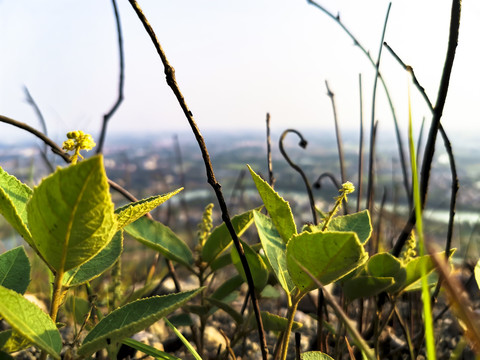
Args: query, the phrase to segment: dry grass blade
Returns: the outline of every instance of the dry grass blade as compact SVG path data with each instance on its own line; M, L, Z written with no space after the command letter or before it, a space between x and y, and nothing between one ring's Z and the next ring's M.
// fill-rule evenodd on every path
M446 291L451 301L452 306L457 316L463 323L466 328L465 334L477 355L480 355L480 319L476 313L472 311L472 305L467 296L463 296L466 292L466 291L457 279L450 274L450 268L446 261L438 256L435 252L430 251L432 258L443 281L442 285Z

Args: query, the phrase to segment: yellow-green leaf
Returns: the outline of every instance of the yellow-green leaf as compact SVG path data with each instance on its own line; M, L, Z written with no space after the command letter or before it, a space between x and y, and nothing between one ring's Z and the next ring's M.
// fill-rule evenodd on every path
M109 190L108 180L105 173L102 156L94 156L75 165L71 165L62 169L58 169L51 175L46 178L35 188L32 196L27 205L28 222L36 248L50 267L57 272L63 272L81 265L97 254L109 243L116 231L116 222Z

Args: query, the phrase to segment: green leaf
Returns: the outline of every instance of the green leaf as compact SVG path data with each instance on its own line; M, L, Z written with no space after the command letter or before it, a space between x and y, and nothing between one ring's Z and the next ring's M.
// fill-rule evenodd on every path
M59 274L81 265L100 252L110 241L116 230L116 222L107 179L101 156L94 156L75 165L71 165L63 169L59 169L54 173L46 178L36 187L30 200L27 204L28 220L33 239L36 247L49 266Z
M218 287L215 291L210 297L214 299L221 300L222 300L230 294L235 291L239 289L239 288L244 282L243 278L239 275L236 275L226 280L222 285Z
M153 347L135 340L130 338L127 338L122 340L122 344L128 345L129 346L145 354L153 357L157 359L166 360L181 360L181 359L170 354L159 350Z
M31 269L29 260L23 247L21 246L6 252L0 255L0 285L17 292L21 294L24 294L30 282L30 273Z
M222 268L232 264L232 260L230 255L231 254L227 253L217 257L216 259L211 262L210 266L211 270L215 272Z
M289 203L282 198L269 184L262 179L247 165L249 169L258 191L273 222L279 234L286 244L292 236L297 233L296 225L293 216Z
M310 352L305 352L300 355L300 359L303 360L332 360L334 359L329 356L319 351L308 351Z
M411 260L406 264L406 277L405 281L403 285L400 289L397 289L397 293L402 291L414 285L417 281L421 280L422 276L422 268L424 265L426 270L425 274L427 275L435 269L435 265L432 259L431 255L423 255L425 256L417 257ZM436 254L443 259L445 256L445 252L441 252ZM456 249L453 249L449 252L451 257L456 250Z
M230 315L237 325L242 324L243 322L243 317L240 313L235 310L228 304L227 303L220 300L216 299L210 297L205 299L213 305L221 309L227 313L229 315Z
M253 250L248 244L242 242L243 249L246 257L254 283L255 288L260 291L264 288L267 283L268 279L268 269L260 255ZM238 253L235 247L231 252L232 262L239 273L242 277L245 282L247 281L245 273Z
M172 324L170 322L167 318L164 318L165 323L170 327L185 346L187 349L193 356L196 360L203 360L200 356L189 342L176 327Z
M11 353L23 350L31 346L31 342L25 338L21 336L15 331L9 329L4 331L0 332L0 350L7 353Z
M202 248L202 260L209 264L221 255L232 243L232 238L224 222L220 226L215 227ZM239 215L235 216L231 219L234 230L239 238L250 226L253 222L253 210L250 210Z
M349 301L359 298L365 298L375 296L384 291L390 287L394 284L394 279L390 277L358 276L350 279L345 282L342 287L344 294Z
M164 195L159 195L128 204L115 210L115 213L118 215L117 220L117 230L121 229L148 213L184 189L180 188Z
M371 220L368 209L363 211L348 215L341 216L337 216L333 218L328 226L328 231L350 231L356 233L361 243L362 243L364 246L371 236L372 230ZM321 228L323 224L316 226Z
M99 276L115 264L122 252L123 248L123 231L121 230L116 233L108 245L99 252L96 256L79 266L66 272L63 278L63 285L67 287L72 287L80 285L94 279Z
M159 252L166 257L166 258L184 265L190 268L193 263L193 255L189 247L168 227L158 222L144 217L143 216L125 228L126 232L140 242L149 247Z
M286 329L288 323L288 319L268 312L266 311L262 311L261 314L263 326L266 331L274 331L278 332L283 331ZM292 325L292 331L295 331L301 328L303 325L302 323L294 321ZM249 321L249 325L253 328L257 328L257 324L254 317L250 317Z
M402 262L392 255L388 253L379 253L372 256L368 261L366 267L367 273L372 276L377 277L392 277L394 280L394 285L386 290L390 292L394 292L401 287L404 283L406 279L406 269Z
M266 256L281 286L289 297L295 286L288 271L287 266L286 249L287 247L278 233L271 219L258 211L254 211L254 216L255 224Z
M65 303L65 310L74 315L75 322L80 325L84 323L86 316L92 309L92 305L86 300L82 298L74 296L69 296Z
M48 315L35 305L16 292L0 285L0 297L3 301L0 301L0 316L18 333L27 339L33 344L46 352L56 359L60 359L59 353L62 347L62 340L55 324Z
M78 354L86 357L98 350L106 347L111 343L116 343L146 328L184 304L204 289L202 288L194 290L163 296L156 296L135 301L113 311L100 321L87 335L84 340L82 345L78 350Z
M31 234L27 226L28 222L26 208L26 204L33 192L33 190L13 176L5 172L0 166L0 212L10 224L25 240L32 248L36 249L32 239Z
M293 236L287 245L287 264L290 275L296 286L305 293L318 287L315 283L300 267L299 264L303 266L317 279L324 285L337 280L344 276L366 262L368 255L365 251L355 232L321 232L311 233L305 232L298 235Z

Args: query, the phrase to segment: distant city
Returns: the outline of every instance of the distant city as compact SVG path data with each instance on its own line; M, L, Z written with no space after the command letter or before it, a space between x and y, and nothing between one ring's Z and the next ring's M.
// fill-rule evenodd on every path
M184 191L161 206L155 214L160 221L167 222L173 227L196 226L206 205L212 201L218 209L213 190L207 182L205 169L199 147L191 133L177 134L141 135L130 136L126 134L107 137L104 154L106 171L109 177L139 198L165 193L184 186ZM217 179L221 184L232 215L260 205L261 201L245 164L249 165L268 181L266 134L238 133L208 134L205 139ZM308 145L305 150L298 146L299 138L294 134L287 134L284 145L289 157L304 170L311 185L323 173L330 173L341 184L337 144L334 133L327 137L308 134ZM467 140L453 144L460 186L457 208L457 222L468 222L475 230L480 214L480 162L473 142ZM376 204L380 204L385 193L385 210L398 212L400 217L405 217L407 204L398 157L398 147L395 139L381 138L377 144L376 165ZM0 167L32 186L50 171L41 154L45 146L30 135L26 140L15 145L0 145ZM309 204L304 184L300 175L290 167L279 151L278 141L281 134L272 134L272 159L275 189L290 202L296 218L303 222L310 221ZM450 197L451 179L450 165L443 144L439 142L436 149L436 154L425 216L442 223L446 222ZM358 185L358 134L343 134L343 148L347 179ZM321 189L313 189L317 207L323 211L328 211L337 193L334 183L325 177ZM63 160L47 149L47 157L54 167L64 165ZM364 175L368 167L368 141L364 143ZM350 209L355 211L357 194L353 193L349 198ZM112 193L117 207L126 201L118 194ZM365 207L365 189L359 208ZM217 223L221 219L217 214ZM93 155L94 149L87 156Z

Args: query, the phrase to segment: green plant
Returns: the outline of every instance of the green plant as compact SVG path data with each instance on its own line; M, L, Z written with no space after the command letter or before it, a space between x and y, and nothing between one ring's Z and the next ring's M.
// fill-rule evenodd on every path
M1 351L13 352L32 344L43 351L43 358L48 354L59 360L62 347L62 339L56 324L58 312L69 290L95 279L116 263L122 253L123 229L180 191L180 189L162 196L156 196L123 206L115 210L111 199L101 154L64 168L59 168L32 190L13 176L0 169L0 212L48 267L53 278L53 285L49 316L22 296L30 282L30 263L23 247L19 247L2 254L0 258L0 292L2 300L0 304L0 315L12 328L1 333ZM87 356L103 348L108 348L113 354L119 342L145 328L181 306L200 292L200 289L159 297L140 299L125 305L108 314L91 327L81 345L75 351L80 356ZM71 148L78 157L78 151L83 145Z
M395 298L410 288L427 274L435 269L431 256L412 257L411 250L404 262L388 253L379 253L369 257L364 248L370 237L372 228L368 210L349 215L334 217L342 203L355 188L348 182L343 185L332 209L319 225L306 225L299 234L289 204L249 167L254 182L268 212L269 217L258 211L254 211L255 222L265 255L288 299L288 325L284 332L280 347L280 359L286 359L291 328L298 304L303 297L315 288L335 282L340 286L349 302L358 298L371 297L386 291ZM373 351L355 333L354 340L367 358L374 359ZM349 321L344 317L344 323Z

